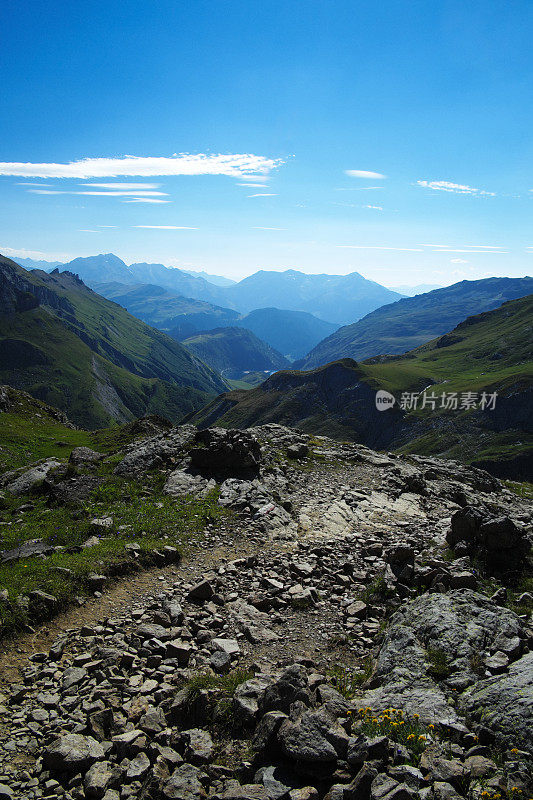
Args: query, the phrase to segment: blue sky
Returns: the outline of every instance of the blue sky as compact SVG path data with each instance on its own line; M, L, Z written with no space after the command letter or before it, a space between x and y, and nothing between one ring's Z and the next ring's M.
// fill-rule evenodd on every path
M260 269L300 269L306 272L345 273L355 271L386 285L429 283L448 284L464 278L531 275L533 190L533 61L531 45L533 5L529 0L338 2L252 0L117 2L47 2L23 0L3 5L1 22L0 252L55 260L112 251L128 262L147 260L239 278Z

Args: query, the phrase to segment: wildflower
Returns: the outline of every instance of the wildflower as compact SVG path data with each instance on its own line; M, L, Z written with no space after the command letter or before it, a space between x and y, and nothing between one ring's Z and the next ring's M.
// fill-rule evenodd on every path
M391 724L393 725L391 726L398 726L398 723L395 721L394 720Z
M411 733L411 734L408 735L407 738L408 741L411 740L415 738L415 735Z
M421 735L419 735L418 738L419 741L425 741L426 737L427 736Z
M378 719L376 718L372 718L372 723L378 723Z
M435 728L434 724L429 724L429 729L433 730Z
M415 713L414 715L413 713L413 718L417 720L419 719L419 714Z
M509 751L513 754L517 754L518 753L518 749L515 747L516 748L513 748Z

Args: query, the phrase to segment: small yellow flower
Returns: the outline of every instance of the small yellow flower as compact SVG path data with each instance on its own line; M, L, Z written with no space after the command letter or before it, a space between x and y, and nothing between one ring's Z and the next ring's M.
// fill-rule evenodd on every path
M419 735L418 738L419 741L425 741L426 737L427 736L421 735Z
M519 752L517 748L512 748L510 751L511 753L516 754Z
M435 728L434 724L429 724L429 729L433 730Z
M372 718L372 723L378 723L378 719L376 718Z
M395 721L393 721L392 724L392 726L398 726L398 723Z
M410 740L411 740L415 738L414 734L409 734L407 737L408 742Z
M416 713L413 715L414 719L419 719L419 714Z
M398 724L401 725L405 725L405 721L404 720L400 720Z

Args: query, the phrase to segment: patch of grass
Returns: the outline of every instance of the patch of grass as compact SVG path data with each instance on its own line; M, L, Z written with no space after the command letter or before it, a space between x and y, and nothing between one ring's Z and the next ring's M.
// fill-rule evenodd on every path
M334 665L328 672L328 676L335 687L346 699L351 700L356 696L361 686L367 682L372 674L374 665L372 657L368 656L361 664L361 669L357 670L338 664Z
M192 706L203 690L213 690L216 694L212 717L214 725L225 728L231 724L232 704L232 698L235 691L238 686L253 677L253 672L241 666L224 675L218 675L206 670L198 673L191 677L184 686L186 693L188 706Z
M518 599L522 594L527 593L533 597L533 576L522 576L519 580L517 584L508 590L508 600L506 604L509 609L520 615L529 615L533 614L533 600L527 597L518 603Z
M389 588L383 575L382 575L375 578L365 589L361 594L361 598L365 603L380 602L384 602L394 596L393 590Z
M0 550L11 549L28 540L39 538L54 546L63 548L46 558L34 557L0 565L0 588L7 590L9 602L0 602L0 634L5 635L23 627L30 621L24 598L37 589L55 595L57 610L66 607L76 595L83 595L89 590L87 576L92 572L109 576L138 569L140 565L153 563L154 552L169 544L181 552L187 545L190 536L202 531L206 523L227 514L217 503L218 492L214 491L204 498L183 497L177 500L162 494L160 476L148 476L146 485L112 476L105 485L97 488L82 509L63 506L48 509L43 498L31 499L36 509L20 514L16 510L26 498L11 499L2 513L3 519L10 522L0 527ZM81 545L92 535L90 522L92 518L112 516L113 525L95 545L81 549ZM125 546L132 541L139 545L136 558Z
M426 659L429 665L427 669L427 673L436 680L442 680L450 676L450 667L446 653L441 648L436 648L428 647L426 650Z
M533 499L533 483L527 482L520 482L507 480L503 482L505 487L518 496L525 499Z
M470 666L473 672L480 677L483 677L485 674L485 666L484 666L481 654L478 652L474 652L470 659Z
M199 697L201 691L208 689L216 690L222 694L232 696L238 686L253 677L253 673L245 668L237 668L224 675L219 675L209 671L198 672L188 680L184 687L187 693L188 702L191 703Z

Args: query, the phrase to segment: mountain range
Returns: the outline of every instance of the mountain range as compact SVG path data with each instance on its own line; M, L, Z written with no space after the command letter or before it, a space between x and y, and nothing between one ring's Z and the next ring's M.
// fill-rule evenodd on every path
M118 305L96 294L73 273L36 271L28 272L11 260L0 256L0 382L28 392L37 398L67 412L72 422L92 428L129 420L150 412L163 414L173 419L202 406L212 396L228 387L220 376L173 339L138 320Z
M199 332L221 327L243 327L251 331L260 339L292 360L303 356L322 339L336 330L338 326L320 319L306 312L290 311L273 308L257 309L243 316L234 310L220 307L207 302L184 297L160 286L147 284L128 286L117 282L101 284L96 283L92 286L98 293L122 305L131 313L148 324L166 332L179 341Z
M367 315L356 323L342 327L321 342L305 357L294 364L297 369L309 370L338 359L351 358L359 361L374 356L406 352L448 331L469 316L496 308L505 301L525 296L533 291L533 277L518 278L491 278L474 281L464 281L414 297L404 298L394 303L385 305Z
M306 372L292 370L275 373L256 389L223 393L202 410L191 415L189 419L200 426L245 427L274 422L300 428L308 432L361 442L375 448L399 449L405 452L444 455L478 463L504 477L531 479L533 452L533 360L531 347L533 310L533 295L502 304L499 308L473 316L460 323L454 330L404 355L370 359L362 364L346 358ZM385 412L377 408L375 397L379 388L393 394L397 401ZM438 398L422 407L423 400L419 399L415 408L401 402L403 393L420 395L425 392ZM479 403L483 393L497 395L494 409L482 409ZM442 407L442 396L456 392L458 407ZM472 393L477 398L474 406L461 408L463 393Z
M351 323L383 304L399 299L402 295L365 278L356 272L346 275L310 275L294 270L281 272L261 270L229 286L216 285L195 274L160 264L138 263L127 265L114 254L103 254L95 256L75 259L64 265L64 269L79 275L87 285L115 282L130 286L136 284L148 284L161 286L185 297L209 302L245 314L258 308L273 307L288 310L308 312L323 320L340 325Z

